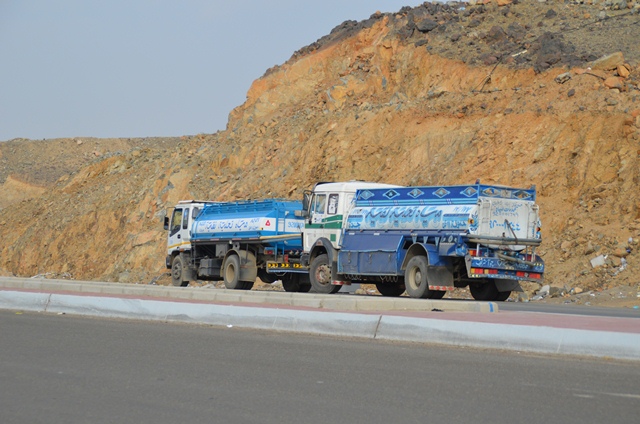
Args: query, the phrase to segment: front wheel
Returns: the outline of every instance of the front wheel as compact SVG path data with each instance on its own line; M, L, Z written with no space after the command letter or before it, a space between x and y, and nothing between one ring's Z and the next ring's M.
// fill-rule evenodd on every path
M415 256L409 260L405 272L405 285L407 294L413 298L429 298L433 295L431 290L429 290L429 286L427 278L428 259L424 256Z
M327 254L321 254L312 260L310 267L310 280L313 291L324 294L329 294L338 292L342 287L338 285L332 285L331 276L331 270Z
M182 287L186 287L190 281L183 281L183 272L186 265L182 256L178 255L173 258L171 270L172 284L175 286Z

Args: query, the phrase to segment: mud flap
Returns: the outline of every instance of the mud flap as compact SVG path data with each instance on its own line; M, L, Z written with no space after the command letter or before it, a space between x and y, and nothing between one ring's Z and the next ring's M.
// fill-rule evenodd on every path
M256 257L250 252L246 251L241 251L239 255L240 263L239 280L242 281L255 282L258 273L256 261Z
M197 276L195 270L194 270L190 267L186 267L184 268L183 269L182 276L182 280L185 281L195 281L197 280Z
M453 273L445 266L427 266L427 281L430 287L433 286L447 286L454 287L454 282Z
M182 281L196 281L197 279L197 274L196 270L191 267L193 266L190 266L190 257L183 253L181 255L183 262L184 265L182 271Z

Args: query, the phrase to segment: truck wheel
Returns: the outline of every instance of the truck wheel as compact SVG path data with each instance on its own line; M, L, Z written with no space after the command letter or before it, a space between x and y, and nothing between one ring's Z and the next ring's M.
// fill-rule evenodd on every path
M505 291L503 292L498 292L498 294L494 300L497 301L506 301L509 297L511 295L511 291Z
M306 293L310 291L311 290L311 286L309 274L299 274L299 289L298 291L302 293Z
M251 290L255 282L247 281L239 281L240 269L240 261L238 255L230 255L225 261L223 268L223 278L226 289L239 290Z
M308 275L296 274L286 274L282 279L283 288L287 292L309 292L311 288L311 285L309 281Z
M258 269L258 276L262 282L266 283L271 284L277 281L279 278L277 275L268 273L266 270L262 269Z
M341 289L341 285L331 285L331 269L329 263L328 256L325 254L317 256L311 263L310 268L310 280L312 289L318 293L327 294L336 293Z
M405 287L408 295L413 298L429 298L432 294L428 287L427 275L428 259L424 256L415 256L409 260L405 272Z
M496 300L500 292L498 292L497 288L494 282L490 280L483 280L476 283L469 284L469 288L472 296L475 300L490 301Z
M254 284L254 282L248 281L240 281L238 289L241 290L251 290Z
M183 259L181 255L178 255L173 258L171 270L172 284L179 287L186 287L189 282L183 280L183 272L185 265Z
M376 283L376 287L378 291L382 296L389 297L397 297L402 295L405 291L405 286L400 284L382 283Z
M230 255L225 261L223 269L223 278L225 286L228 289L236 290L237 289L244 289L244 284L239 281L239 276L240 268L239 259L237 255Z
M439 290L430 290L430 294L428 298L431 299L441 299L445 296L446 292L447 291Z

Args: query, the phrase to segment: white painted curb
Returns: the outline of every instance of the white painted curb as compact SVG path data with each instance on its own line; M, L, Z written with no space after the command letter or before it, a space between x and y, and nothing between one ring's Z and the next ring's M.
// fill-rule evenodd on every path
M287 332L342 336L393 341L402 341L553 354L578 355L633 360L640 360L640 334L611 332L518 325L471 322L402 316L324 311L312 311L273 307L265 308L259 307L135 299L9 291L0 291L0 309L21 310L55 313L65 313L91 316L200 323L221 326L274 330Z
M376 336L377 339L388 340L433 343L460 346L501 349L515 351L556 354L607 357L621 359L640 360L640 334L537 326L430 319L408 319L404 317L382 315Z

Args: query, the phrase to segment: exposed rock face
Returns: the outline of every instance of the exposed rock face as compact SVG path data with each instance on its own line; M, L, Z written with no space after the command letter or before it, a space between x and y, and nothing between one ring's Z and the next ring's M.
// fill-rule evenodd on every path
M640 112L638 30L631 35L626 24L637 21L636 2L618 12L592 5L557 2L519 2L515 0L456 5L429 3L392 14L375 13L365 22L346 21L317 42L297 51L288 62L269 70L249 88L246 102L231 111L226 132L176 139L120 140L120 148L107 150L111 144L98 141L49 140L45 151L69 158L38 177L27 178L30 170L48 167L46 152L28 154L32 163L19 167L20 150L45 149L42 142L19 140L0 144L1 184L2 199L0 270L26 276L49 272L68 273L77 279L103 279L126 282L147 282L164 271L164 232L160 221L168 207L183 198L225 200L272 197L298 197L317 181L360 179L408 185L464 184L480 178L483 182L519 186L537 185L544 228L542 254L548 265L547 282L558 285L580 281L583 290L615 283L637 284L637 240L640 235ZM615 263L593 269L589 259L629 248L625 271L615 272ZM615 53L612 65L596 66L595 59ZM623 34L616 50L609 46L611 34ZM596 18L603 11L609 19ZM11 199L9 192L23 194Z

